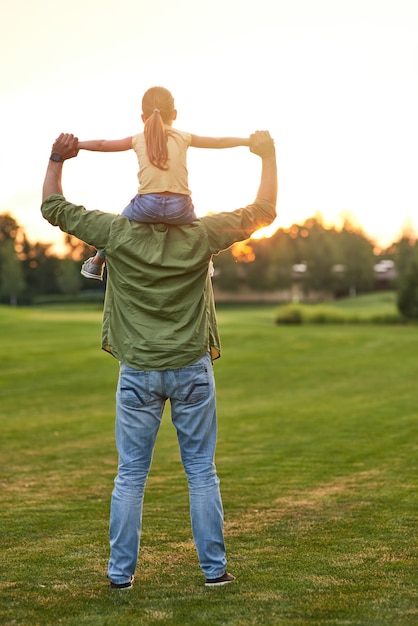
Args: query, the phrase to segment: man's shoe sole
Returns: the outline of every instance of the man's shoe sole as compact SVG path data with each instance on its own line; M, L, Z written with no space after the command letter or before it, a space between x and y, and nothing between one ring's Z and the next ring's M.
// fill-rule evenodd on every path
M206 588L207 587L213 587L222 586L231 582L235 581L235 577L227 572L224 575L218 578L214 579L207 579L205 583Z
M134 576L131 576L131 580L126 583L118 584L111 581L110 583L110 587L111 589L120 590L127 590L132 588L134 579Z

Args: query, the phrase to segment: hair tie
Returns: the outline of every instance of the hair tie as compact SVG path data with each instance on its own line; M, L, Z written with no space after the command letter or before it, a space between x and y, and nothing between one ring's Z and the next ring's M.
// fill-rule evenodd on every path
M160 113L160 109L156 108L154 108L153 111L154 112Z

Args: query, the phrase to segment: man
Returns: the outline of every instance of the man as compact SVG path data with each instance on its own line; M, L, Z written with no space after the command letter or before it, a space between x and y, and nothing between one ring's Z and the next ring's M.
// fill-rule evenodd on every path
M208 266L213 255L250 236L252 232L271 223L276 216L277 172L274 144L268 132L260 130L251 136L250 150L262 158L261 180L255 203L232 212L211 215L184 226L132 222L123 216L85 209L67 202L62 194L62 170L64 161L77 155L77 137L63 133L54 143L43 186L42 214L52 224L97 248L105 250L108 275L102 330L102 347L121 362L116 398L116 443L119 457L117 474L112 495L110 519L110 554L108 573L111 589L129 589L132 585L139 552L144 491L165 403L170 400L172 421L176 428L182 461L188 481L192 530L200 565L209 588L231 582L235 578L227 572L223 527L223 509L214 460L216 441L216 405L212 360L220 356L220 345Z

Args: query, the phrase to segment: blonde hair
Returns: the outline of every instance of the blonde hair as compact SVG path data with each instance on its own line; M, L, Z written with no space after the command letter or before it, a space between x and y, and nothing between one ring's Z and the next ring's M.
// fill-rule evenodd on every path
M145 118L144 132L146 148L149 160L153 165L162 170L168 170L168 154L166 130L164 124L170 124L173 120L175 110L173 97L167 89L158 86L148 89L145 93L142 100L142 111Z

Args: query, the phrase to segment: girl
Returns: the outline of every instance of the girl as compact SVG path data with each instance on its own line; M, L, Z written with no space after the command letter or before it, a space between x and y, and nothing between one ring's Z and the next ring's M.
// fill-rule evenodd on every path
M151 87L143 96L141 117L144 124L144 132L124 139L116 140L94 140L78 142L78 148L91 151L112 152L134 150L138 159L139 170L138 174L139 186L137 195L122 212L124 216L133 221L174 224L188 224L196 219L190 191L188 187L188 177L186 155L188 147L221 149L242 146L249 146L249 138L226 137L222 138L201 137L174 129L172 125L177 116L173 97L169 91L162 87ZM86 277L102 280L105 255L101 250L82 264L81 273Z

